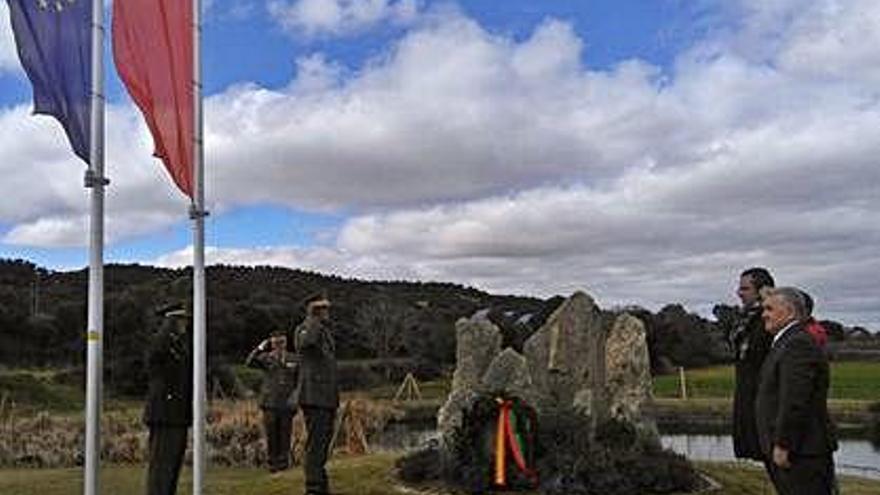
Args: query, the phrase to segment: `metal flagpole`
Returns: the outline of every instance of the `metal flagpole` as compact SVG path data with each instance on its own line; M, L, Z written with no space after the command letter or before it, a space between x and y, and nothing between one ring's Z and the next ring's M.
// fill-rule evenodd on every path
M104 176L104 20L104 0L92 0L91 72L92 84L90 125L91 135L89 168L85 172L85 187L90 189L91 198L90 225L88 314L86 338L87 346L86 415L84 495L98 495L99 488L100 441L101 437L100 426L102 391L102 346L104 309L103 276L104 220L104 188L110 183Z
M193 381L193 495L201 495L204 485L205 458L206 382L206 306L204 244L205 240L205 218L207 214L204 205L204 157L203 134L201 54L201 0L193 0L193 80L194 118L193 177L194 181L193 200L190 216L194 223L193 256L193 349L194 356Z

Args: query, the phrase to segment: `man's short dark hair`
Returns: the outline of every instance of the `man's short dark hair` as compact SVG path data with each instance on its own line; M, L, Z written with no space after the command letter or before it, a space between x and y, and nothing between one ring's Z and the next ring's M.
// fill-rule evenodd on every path
M762 267L752 267L742 272L741 277L748 276L757 290L759 290L765 287L775 287L775 283L774 279L768 270Z
M812 297L807 291L801 290L802 296L803 296L806 316L808 317L812 316L812 312L814 307L814 301Z

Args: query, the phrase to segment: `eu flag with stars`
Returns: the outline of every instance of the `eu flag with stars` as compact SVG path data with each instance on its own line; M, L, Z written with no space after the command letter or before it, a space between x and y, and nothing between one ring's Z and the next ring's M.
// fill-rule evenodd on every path
M12 27L20 60L33 86L34 113L54 116L63 126L74 152L89 164L90 139L91 85L91 44L92 0L7 0L10 10Z

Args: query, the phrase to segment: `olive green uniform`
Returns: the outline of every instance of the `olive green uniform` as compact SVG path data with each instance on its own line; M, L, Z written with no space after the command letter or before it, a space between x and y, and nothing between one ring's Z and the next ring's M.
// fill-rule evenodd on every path
M307 494L321 495L329 493L328 480L325 467L329 452L329 444L332 437L335 416L339 401L335 352L335 341L328 323L316 318L309 317L296 329L295 344L300 360L300 367L297 390L297 403L302 409L305 417L307 432L305 460L305 482Z
M192 358L189 334L178 330L176 322L170 319L165 321L163 326L154 339L148 354L149 390L143 418L144 422L149 428L149 464L147 476L147 495L175 495L178 478L187 443L187 431L192 422Z
M269 470L273 472L284 470L289 467L292 420L297 408L293 394L296 386L298 364L294 354L285 352L280 354L267 350L256 350L247 361L248 366L264 370L265 374L262 385L259 404L263 412L263 420L267 443Z

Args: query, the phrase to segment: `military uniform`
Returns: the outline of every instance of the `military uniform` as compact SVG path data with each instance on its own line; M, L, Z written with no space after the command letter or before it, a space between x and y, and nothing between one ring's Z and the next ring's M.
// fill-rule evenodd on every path
M325 467L328 456L339 399L335 353L335 343L328 321L309 316L296 330L295 339L295 346L299 355L300 365L296 398L298 404L303 411L306 423L307 433L305 460L305 481L307 494L321 495L329 493L328 480Z
M149 463L146 495L172 495L176 493L178 478L187 443L187 431L192 422L192 359L189 332L180 330L174 318L168 318L154 340L148 353L149 391L143 419L149 430Z
M762 365L771 347L772 336L765 331L761 313L761 304L757 303L744 309L740 322L731 337L731 344L734 350L736 383L735 385L733 411L733 439L735 456L739 458L747 458L762 461L766 461L759 444L755 410L755 403Z
M294 354L285 352L280 354L267 350L262 350L258 348L248 357L247 365L265 371L259 402L262 411L267 442L269 467L271 472L288 469L291 438L292 420L297 408L293 395L296 385L298 364Z

